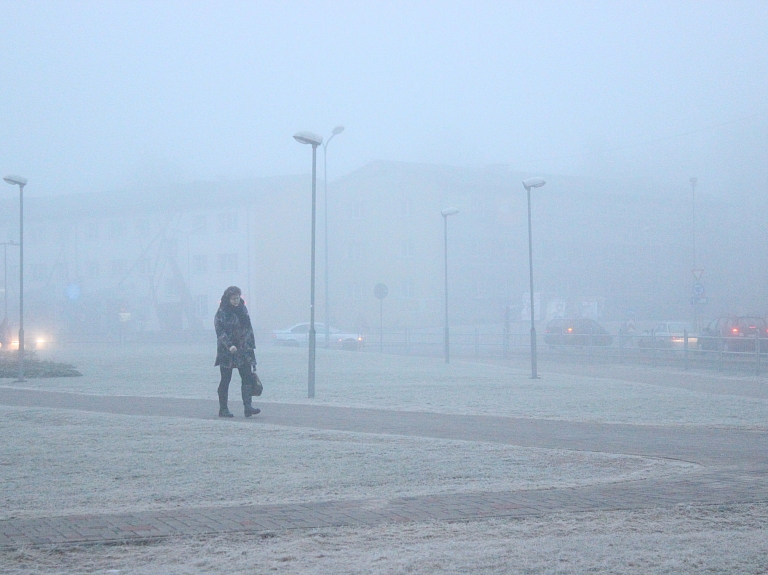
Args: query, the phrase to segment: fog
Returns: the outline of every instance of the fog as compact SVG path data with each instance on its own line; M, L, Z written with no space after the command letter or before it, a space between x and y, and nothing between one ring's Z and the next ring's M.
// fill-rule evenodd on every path
M454 203L462 212L450 220L457 247L450 257L457 317L462 323L500 322L506 305L520 306L527 284L526 208L520 178L540 174L550 182L534 196L534 253L542 298L601 301L600 318L622 320L629 309L647 318L690 317L691 268L705 268L709 301L702 318L724 313L765 313L765 246L768 62L768 7L765 3L473 2L256 2L1 2L0 167L28 177L30 312L35 318L35 300L72 298L72 293L142 291L128 276L142 257L155 263L172 251L187 287L167 287L195 298L206 327L223 287L243 283L247 299L260 301L264 331L307 319L310 150L291 138L298 130L312 130L327 138L336 124L346 128L328 148L331 320L349 327L374 325L379 310L370 294L375 283L388 281L394 298L420 300L412 310L401 300L385 320L394 325L439 325L442 288L440 209ZM0 197L3 241L18 237L15 195L7 186ZM239 254L224 254L217 236L206 237L216 226L235 235L225 242L247 244ZM697 177L698 260L694 261L690 177ZM249 212L238 223L217 212L247 203ZM173 250L146 251L152 238L161 236L174 244ZM219 275L204 285L193 274L210 275L218 265ZM387 272L370 269L372 261L389 261ZM148 289L153 296L164 278L156 277ZM172 225L165 221L169 209L180 213ZM102 253L89 256L89 239ZM325 230L321 205L317 233ZM62 312L38 311L51 320ZM406 225L396 217L417 214ZM14 253L8 270L14 283ZM489 260L478 267L478 253Z
M2 2L0 56L2 67L0 154L4 167L33 178L28 193L44 195L126 188L160 178L172 182L219 178L236 179L306 172L306 159L290 136L302 128L324 133L340 122L348 129L335 143L332 177L347 173L375 159L458 165L504 164L523 171L675 181L698 175L703 190L727 194L732 180L751 187L765 186L767 57L765 34L768 6L759 2L628 3L624 2L472 2L294 2Z
M0 572L19 575L38 573L344 573L767 572L768 542L768 367L768 1L387 1L0 0L0 177L0 229ZM313 148L293 136L302 130L321 135L314 183ZM251 331L237 295L226 286L239 286L250 313Z

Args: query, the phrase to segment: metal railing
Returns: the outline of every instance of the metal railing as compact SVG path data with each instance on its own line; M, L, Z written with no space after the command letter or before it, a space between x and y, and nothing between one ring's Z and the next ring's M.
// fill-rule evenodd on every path
M658 335L652 330L642 334L571 334L565 335L539 334L537 338L538 355L543 361L634 364L656 367L664 366L685 369L710 369L738 373L763 374L764 355L768 355L768 337L761 337L757 334L740 337L699 336L685 332L681 335ZM501 359L527 356L530 352L530 334L478 328L452 328L450 344L452 358L492 358ZM401 355L439 356L443 354L444 334L442 328L411 328L391 329L364 335L363 351Z
M768 350L768 333L763 337L758 333L741 336L704 336L685 333L681 336L659 335L652 330L641 334L550 334L539 332L537 339L538 357L544 361L571 363L634 364L655 367L663 366L684 369L707 369L725 372L761 375L768 372L763 366ZM520 359L530 355L530 333L525 329L527 325L519 324L508 330L495 326L469 327L455 327L451 329L450 345L451 357L469 359ZM363 344L359 347L363 352L438 357L444 353L444 331L442 327L428 328L389 328L363 334ZM150 332L123 332L63 333L46 340L43 349L59 345L100 344L215 344L215 335L212 330L174 333ZM271 332L256 332L256 346L271 346L274 342ZM41 346L28 341L30 349Z

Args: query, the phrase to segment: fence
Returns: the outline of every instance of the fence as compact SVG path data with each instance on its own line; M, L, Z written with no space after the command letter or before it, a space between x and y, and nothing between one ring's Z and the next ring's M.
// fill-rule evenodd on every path
M537 333L537 350L539 359L545 361L595 363L633 363L643 365L676 367L682 369L705 369L761 375L768 356L768 337L749 336L743 337L707 337L687 334L659 336L652 331L641 335L573 334L559 336ZM450 357L510 359L530 354L530 334L519 330L510 331L475 328L457 328L450 331ZM363 351L405 355L442 356L444 352L444 328L422 329L389 329L364 335Z
M760 338L758 333L741 337L710 337L691 335L658 335L652 331L638 335L578 334L557 335L537 333L538 358L542 361L578 363L632 364L673 367L683 369L711 369L726 372L762 375L766 370L764 366L768 361L768 334ZM454 358L469 358L518 359L526 357L530 352L530 336L528 324L517 322L508 330L494 326L452 328L450 332L450 355ZM444 328L388 328L363 334L362 351L402 355L429 356L441 357L444 352ZM131 332L60 334L47 340L43 346L66 344L214 344L215 336L212 330L174 333L150 332ZM272 333L259 331L256 335L257 346L273 345ZM31 350L41 347L29 339L25 346ZM318 335L317 347L323 349L324 339Z

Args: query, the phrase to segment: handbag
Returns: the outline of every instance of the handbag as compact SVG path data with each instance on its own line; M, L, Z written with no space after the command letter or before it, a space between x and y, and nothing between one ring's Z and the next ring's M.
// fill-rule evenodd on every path
M260 396L263 391L263 385L256 371L256 364L252 362L250 372L251 370L251 385L252 383L251 392L251 396Z

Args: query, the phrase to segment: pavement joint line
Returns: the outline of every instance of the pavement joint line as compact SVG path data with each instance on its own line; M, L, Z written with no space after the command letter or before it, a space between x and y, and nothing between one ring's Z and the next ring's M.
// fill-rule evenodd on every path
M433 494L392 499L371 499L243 506L170 509L166 511L145 511L0 520L0 548L13 548L27 545L114 544L153 541L174 537L207 535L237 532L264 533L277 530L434 521L467 521L497 517L523 517L563 512L624 511L684 505L717 506L745 503L768 503L768 429L754 429L596 424L569 421L463 415L291 404L266 403L270 416L260 421L281 426L497 443L553 449L567 449L671 459L698 464L699 469L658 477L572 487L545 488L516 491ZM100 396L0 387L0 405L72 409L106 413L206 419L213 420L215 401L149 397L122 397Z

